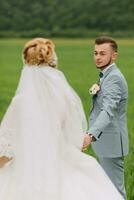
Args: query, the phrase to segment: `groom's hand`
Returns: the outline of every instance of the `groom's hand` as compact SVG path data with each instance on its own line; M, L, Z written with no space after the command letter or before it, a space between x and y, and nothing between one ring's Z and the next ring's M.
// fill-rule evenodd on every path
M82 150L82 151L86 150L89 145L90 145L92 141L92 137L88 134L85 134L84 139Z

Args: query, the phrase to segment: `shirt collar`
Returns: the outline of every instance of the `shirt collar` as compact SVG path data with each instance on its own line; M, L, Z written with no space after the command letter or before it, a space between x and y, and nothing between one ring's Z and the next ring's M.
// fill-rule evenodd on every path
M107 67L101 71L104 75L105 73L108 69L114 65L116 64L114 63L111 64Z

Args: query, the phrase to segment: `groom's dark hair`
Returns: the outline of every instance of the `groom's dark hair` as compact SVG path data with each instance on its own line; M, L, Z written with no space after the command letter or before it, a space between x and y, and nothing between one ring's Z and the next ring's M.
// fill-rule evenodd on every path
M109 43L113 50L116 52L118 51L118 46L116 42L113 38L106 36L102 36L95 39L95 44L100 45L100 44Z

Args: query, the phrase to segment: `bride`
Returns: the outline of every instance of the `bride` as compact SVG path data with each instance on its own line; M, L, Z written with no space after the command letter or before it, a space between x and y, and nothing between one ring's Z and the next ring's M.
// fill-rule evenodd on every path
M92 157L85 154L81 151L84 135L86 131L86 121L81 102L78 96L68 83L65 78L62 72L57 69L57 59L53 43L49 39L37 38L30 41L25 45L23 53L24 63L19 84L15 95L11 102L7 111L1 123L0 130L0 200L122 200L122 198L102 169L96 160Z

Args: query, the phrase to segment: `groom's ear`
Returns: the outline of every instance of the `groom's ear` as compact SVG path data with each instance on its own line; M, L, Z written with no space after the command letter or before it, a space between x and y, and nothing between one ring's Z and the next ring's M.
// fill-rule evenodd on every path
M112 60L115 61L116 60L118 56L118 52L116 52L114 51L112 55Z

